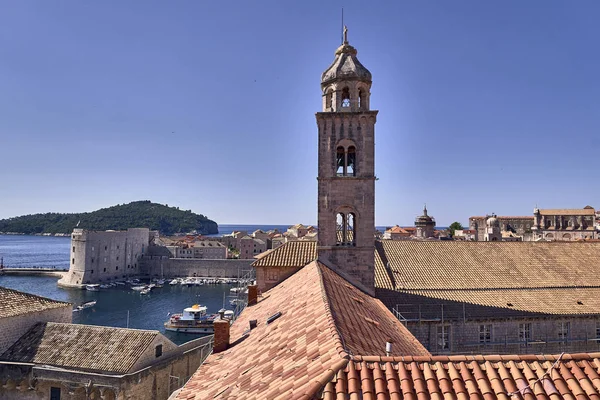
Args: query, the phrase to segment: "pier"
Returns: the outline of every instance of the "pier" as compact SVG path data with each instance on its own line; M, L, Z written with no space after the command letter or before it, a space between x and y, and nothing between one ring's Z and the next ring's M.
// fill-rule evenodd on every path
M69 271L65 269L47 268L20 268L6 267L4 268L0 268L0 275L12 275L35 276L35 275L42 276L53 276L61 278Z

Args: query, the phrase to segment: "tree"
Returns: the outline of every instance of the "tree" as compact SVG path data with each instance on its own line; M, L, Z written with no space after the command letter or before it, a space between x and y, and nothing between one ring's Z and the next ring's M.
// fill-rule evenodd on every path
M449 226L448 230L451 237L453 237L456 230L462 230L464 229L462 225L458 222L454 222Z

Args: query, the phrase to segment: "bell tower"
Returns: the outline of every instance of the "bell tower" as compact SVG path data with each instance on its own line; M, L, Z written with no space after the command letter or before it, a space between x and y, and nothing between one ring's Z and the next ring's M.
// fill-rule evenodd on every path
M374 216L374 128L378 111L370 109L370 90L372 82L371 73L357 60L357 50L349 44L345 26L343 44L336 50L333 64L322 74L321 83L323 102L322 112L316 113L318 129L318 238L317 249L319 261L338 271L368 292L374 293L374 235L375 231Z

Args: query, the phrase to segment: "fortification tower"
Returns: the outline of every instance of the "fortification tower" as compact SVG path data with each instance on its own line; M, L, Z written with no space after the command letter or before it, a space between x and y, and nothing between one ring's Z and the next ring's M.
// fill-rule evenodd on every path
M372 82L371 73L357 60L357 50L348 43L347 28L344 28L344 41L336 51L333 63L322 75L321 84L323 100L323 111L316 113L319 145L318 150L318 259L370 292L374 292L374 146L374 128L378 111L370 109L370 90Z

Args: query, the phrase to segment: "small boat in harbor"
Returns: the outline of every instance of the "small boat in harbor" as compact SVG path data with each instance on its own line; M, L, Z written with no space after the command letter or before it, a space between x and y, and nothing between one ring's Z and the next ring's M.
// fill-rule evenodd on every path
M185 308L182 314L175 314L171 315L168 321L164 323L165 329L169 331L188 333L214 333L213 322L218 316L218 314L206 315L207 307L196 304L191 307Z
M142 291L146 289L148 287L144 286L135 286L131 287L132 290L137 291Z
M92 307L96 305L97 301L93 300L95 301L91 301L83 303L75 307L76 308L72 311L74 312L84 310L84 309Z
M146 295L150 293L151 289L152 288L146 288L142 290L139 293L142 295Z
M85 286L86 290L91 291L99 291L100 289L100 285L98 284L88 284Z

